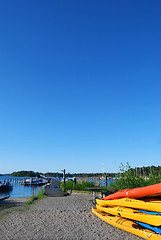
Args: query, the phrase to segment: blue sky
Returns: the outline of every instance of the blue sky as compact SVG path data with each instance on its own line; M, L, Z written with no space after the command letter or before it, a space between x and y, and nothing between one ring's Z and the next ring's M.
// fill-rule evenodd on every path
M22 170L31 170L45 172L59 172L65 168L67 172L111 172L118 171L121 161L124 165L128 161L132 167L155 165L161 165L161 16L161 1L119 1L105 1L46 0L10 1L1 1L0 12L0 142L0 151L1 173L7 173Z

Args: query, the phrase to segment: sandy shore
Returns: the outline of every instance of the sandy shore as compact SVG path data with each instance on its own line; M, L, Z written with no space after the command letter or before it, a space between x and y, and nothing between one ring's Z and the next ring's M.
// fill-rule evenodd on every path
M3 240L7 239L12 240L12 239L23 240L27 239L48 240L62 239L63 240L86 240L84 239L92 240L99 239L105 240L109 239L114 240L136 240L143 239L134 235L121 230L114 227L104 222L91 212L92 203L91 200L91 194L74 193L70 196L64 197L49 197L42 200L36 202L28 207L21 206L27 199L8 199L7 201L11 204L16 203L19 208L13 207L12 211L10 211L6 214L0 217L0 239Z

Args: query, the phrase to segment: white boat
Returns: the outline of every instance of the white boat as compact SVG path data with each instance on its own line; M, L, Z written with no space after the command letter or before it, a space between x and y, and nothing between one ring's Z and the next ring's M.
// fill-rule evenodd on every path
M26 179L23 183L24 186L42 186L48 183L48 180L47 179L39 178L35 178L37 179L30 178L32 179Z

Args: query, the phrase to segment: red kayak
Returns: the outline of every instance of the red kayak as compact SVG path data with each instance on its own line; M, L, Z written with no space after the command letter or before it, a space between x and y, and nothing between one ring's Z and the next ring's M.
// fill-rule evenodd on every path
M110 195L103 198L103 200L111 200L123 198L137 198L148 197L152 197L161 196L161 183L157 183L159 184L151 185L149 186L136 188L128 189L121 190L115 193Z

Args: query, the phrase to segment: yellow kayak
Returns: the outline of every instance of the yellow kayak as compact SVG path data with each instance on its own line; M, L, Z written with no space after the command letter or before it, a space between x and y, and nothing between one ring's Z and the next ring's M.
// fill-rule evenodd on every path
M145 239L156 240L161 240L161 235L154 232L148 229L143 227L136 223L132 222L132 221L121 217L115 216L113 216L107 213L102 212L96 209L92 208L92 212L95 214L104 221L114 226L131 233L141 237Z
M97 204L101 206L121 206L133 208L140 209L144 210L157 212L161 212L161 201L154 201L148 202L141 200L132 199L128 198L121 198L123 199L109 200L102 200L96 199Z
M145 213L143 213L131 208L117 206L107 207L103 207L99 205L96 205L97 209L104 212L114 215L126 218L137 221L152 225L156 226L160 226L161 224L161 215L153 215Z

